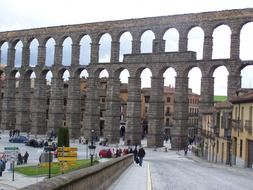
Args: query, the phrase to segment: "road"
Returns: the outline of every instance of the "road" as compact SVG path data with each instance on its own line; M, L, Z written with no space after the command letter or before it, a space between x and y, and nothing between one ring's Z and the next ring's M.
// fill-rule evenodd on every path
M146 159L144 159L150 163L150 168L151 172L152 184L154 190L253 190L253 171L248 169L244 169L231 167L217 164L212 164L197 158L191 156L185 157L182 152L171 151L165 152L148 151Z

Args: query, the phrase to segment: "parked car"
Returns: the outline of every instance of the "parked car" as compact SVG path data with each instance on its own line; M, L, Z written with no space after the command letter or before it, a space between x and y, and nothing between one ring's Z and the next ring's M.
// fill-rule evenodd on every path
M43 147L43 143L35 139L31 139L26 142L25 143L26 146L37 147Z
M112 151L109 149L103 149L99 151L99 157L102 158L112 158Z
M28 141L29 139L27 137L23 136L13 136L15 137L11 137L9 140L10 143L24 143Z

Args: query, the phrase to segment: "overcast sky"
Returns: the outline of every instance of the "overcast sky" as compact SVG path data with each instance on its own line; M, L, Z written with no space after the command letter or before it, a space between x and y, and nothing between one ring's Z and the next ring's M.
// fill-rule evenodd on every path
M128 1L113 0L70 0L0 0L0 31L6 31L20 29L54 26L72 24L86 23L90 22L114 20L159 16L201 12L221 10L245 8L253 8L253 0L172 0L126 0ZM226 94L225 85L219 87L221 91L215 92L215 94ZM199 93L199 86L196 91ZM192 82L191 85L194 89Z

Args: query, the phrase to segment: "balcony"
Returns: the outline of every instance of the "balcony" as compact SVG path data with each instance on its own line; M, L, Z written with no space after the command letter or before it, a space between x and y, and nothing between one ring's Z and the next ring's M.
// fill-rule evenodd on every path
M244 128L246 132L247 131L248 133L252 133L252 121L250 120L245 120Z
M243 133L243 122L244 121L240 120L239 121L234 119L232 121L232 128L237 130L239 127L241 133L242 131Z

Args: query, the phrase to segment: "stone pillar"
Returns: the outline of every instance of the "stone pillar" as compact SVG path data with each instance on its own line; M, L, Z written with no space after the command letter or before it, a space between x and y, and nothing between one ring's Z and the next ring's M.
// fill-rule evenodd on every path
M142 51L140 51L141 47L141 41L139 40L132 40L132 54L138 54Z
M180 36L179 37L179 50L180 52L184 52L187 51L187 42L188 44L187 32L183 29L179 31Z
M43 44L43 46L39 45L38 48L38 55L37 60L38 66L44 66L45 65L46 53L46 48Z
M14 47L9 47L8 49L8 53L7 58L8 56L7 61L7 66L11 67L12 69L15 65L15 53L16 51Z
M106 100L105 122L105 124L104 137L107 138L109 143L119 143L119 138L120 132L119 134L120 128L120 97L119 99L120 93L120 80L116 78L109 78L107 83Z
M10 74L6 73L4 93L4 96L2 101L1 120L1 129L9 130L14 129L15 129L15 114L16 116L15 109L15 104L16 86L16 81L14 76L10 76L8 75Z
M153 42L153 47L152 45L153 49L152 52L154 53L158 53L165 52L165 43L166 41L162 39L154 39Z
M214 91L214 77L205 75L201 77L201 94L199 102L199 109L200 113L207 110L211 107L212 107L214 102L213 103Z
M210 35L206 35L208 36L204 36L204 40L203 51L203 59L206 60L210 60L212 59L213 43L213 37Z
M128 93L127 112L127 124L125 138L125 142L127 145L131 145L140 144L141 142L142 129L141 126L141 79L136 77L129 77L128 88Z
M22 49L22 66L29 66L30 56L30 49L28 45L26 44L25 44Z
M183 77L177 76L176 79L175 91L174 108L174 112L173 117L174 121L174 125L171 129L171 138L172 142L171 144L171 148L175 150L180 150L185 148L187 144L188 138L188 109L189 105L188 98L188 79L187 77Z
M120 43L117 41L112 41L111 44L111 57L110 62L112 63L119 62L119 57Z
M149 106L149 113L148 118L149 122L148 131L148 136L147 143L148 147L162 147L163 145L163 140L164 120L164 78L162 77L152 77L151 86L151 90Z
M22 76L19 79L19 83L18 92L16 100L16 129L18 129L23 132L31 131L30 130L31 127L30 112L31 89L30 86L31 84L30 77Z
M203 75L201 81L201 95L199 101L199 116L198 123L197 136L197 140L199 143L202 137L202 114L203 112L208 110L209 108L213 107L214 103L214 99L213 101L214 95L214 77L208 75L203 73Z
M72 44L72 48L71 61L71 65L78 65L79 64L80 50L80 45L78 44Z
M239 59L240 49L240 35L236 33L232 33L231 38L230 54L230 58L233 59Z
M55 47L54 61L54 65L61 65L62 63L62 56L63 46L58 44L56 44Z
M228 95L227 99L229 100L231 97L236 95L236 91L241 88L241 78L240 73L236 74L238 73L233 73L229 74L228 78L228 82L227 97Z
M90 60L90 62L93 63L98 63L99 59L99 45L101 45L97 42L93 42L92 44L91 42L91 52L90 57L91 55Z
M63 93L64 95L63 88L63 79L61 78L52 77L50 93L49 115L48 126L48 133L52 132L53 131L57 133L58 132L58 128L63 126L63 117L64 119L63 108L64 100Z
M71 77L69 78L68 87L68 96L67 103L66 122L68 129L69 127L70 137L73 138L77 138L80 136L81 128L80 129L81 110L80 103L81 105L80 98L80 79L77 77Z
M34 89L33 95L31 101L31 118L32 120L31 133L36 134L34 135L41 134L46 134L47 130L47 110L49 105L47 103L47 98L49 98L47 91L48 89L47 90L46 79L44 78L35 78Z
M91 135L91 131L94 130L94 134L98 137L99 137L100 129L100 101L98 91L99 79L94 77L88 77L87 82L86 102L85 103L85 110L83 118L83 133L84 137L90 139Z

